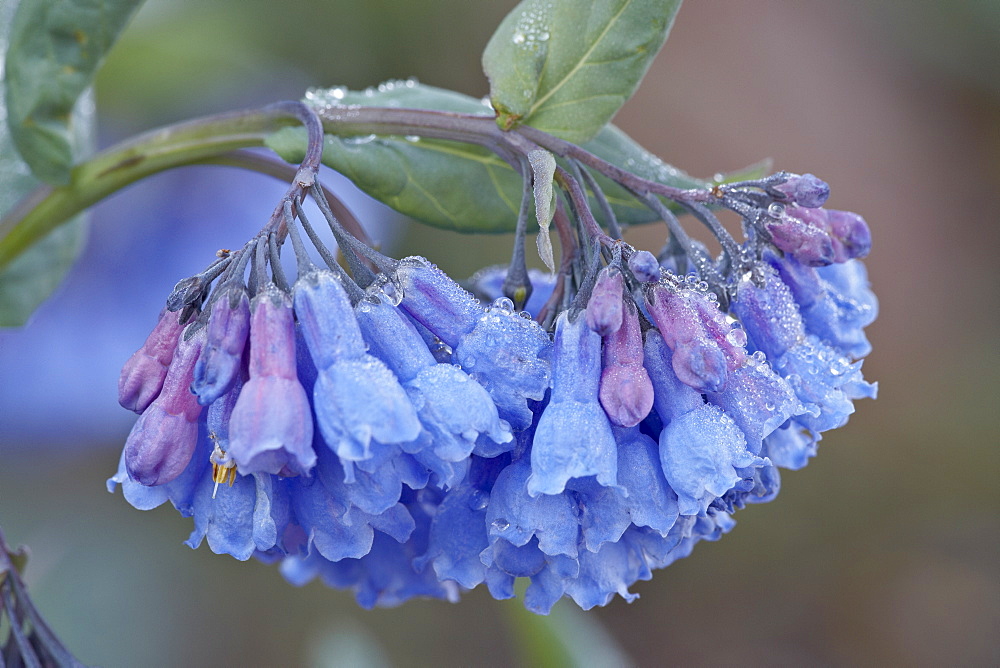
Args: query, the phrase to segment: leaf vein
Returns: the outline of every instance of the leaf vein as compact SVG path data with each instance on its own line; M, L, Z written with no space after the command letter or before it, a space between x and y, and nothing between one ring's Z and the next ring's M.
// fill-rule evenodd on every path
M632 0L627 0L616 14L607 24L599 36L594 41L578 62L566 75L541 98L534 103L525 117L528 118L532 115L570 79L574 76L587 60L590 55L607 35L615 24L626 10L632 4Z

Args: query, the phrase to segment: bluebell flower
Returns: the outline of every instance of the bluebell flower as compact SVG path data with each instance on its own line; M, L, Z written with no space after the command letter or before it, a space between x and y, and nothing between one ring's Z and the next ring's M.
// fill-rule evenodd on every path
M312 271L299 278L295 288L295 311L301 324L305 340L318 372L313 394L317 422L327 444L345 461L358 461L372 458L374 448L413 441L419 436L422 428L416 412L396 377L383 362L368 353L349 299L337 279L329 271Z
M465 283L475 296L485 302L491 303L504 297L503 284L508 272L508 266L497 265L481 269ZM533 268L528 270L527 277L533 289L522 309L533 317L537 317L544 305L551 295L556 283L556 275Z
M581 555L579 562L579 573L567 585L566 592L582 609L588 610L596 606L604 606L617 594L628 602L634 601L639 595L629 592L628 588L636 581L651 579L652 573L644 555L639 546L627 540L606 543L596 552L587 552Z
M185 544L195 549L206 539L211 550L217 554L228 554L239 560L247 560L259 550L264 552L275 549L279 544L289 520L290 508L286 481L265 473L236 477L233 485L216 490L211 476L203 476L195 492L194 505L194 529Z
M531 422L532 416L527 401L542 399L549 384L549 365L546 359L551 343L547 334L533 321L515 314L512 307L498 306L485 309L454 281L423 258L406 258L400 263L396 276L403 294L401 304L404 309L453 349L453 359L485 388L495 401L500 416L516 429L525 429Z
M479 441L483 441L485 449L497 455L514 441L509 425L500 419L495 404L485 389L465 372L452 364L441 364L436 361L412 324L396 307L384 301L374 303L365 300L355 308L358 321L372 354L385 362L402 384L419 416L425 431L413 442L417 446L402 444L403 450L412 453L430 448L435 456L450 462L458 462L468 458Z
M497 475L509 464L509 457L483 458L474 456L467 483L444 494L435 512L430 526L427 550L414 561L414 567L420 570L432 568L439 580L453 581L470 590L485 581L486 567L479 555L489 547L487 512Z
M864 265L858 259L819 268L804 267L791 258L767 258L778 271L783 281L789 288L800 310L806 331L850 358L857 359L866 356L871 350L871 346L864 332L864 328L871 324L877 315L878 305L874 293L870 290Z
M377 605L391 607L415 597L429 597L457 601L459 592L457 584L450 580L439 580L432 570L415 568L414 562L427 546L430 519L417 493L405 506L400 506L414 524L401 541L403 534L379 531L373 537L371 549L362 557L331 560L316 552L305 555L295 555L285 558L282 563L282 572L293 584L302 585L319 575L330 587L353 590L361 607L371 608Z
M658 399L656 406L664 425L659 436L660 458L665 478L678 498L678 508L681 515L703 515L715 499L724 495L743 478L738 469L765 465L769 462L754 455L748 450L745 436L734 420L716 405L707 403L691 388L681 384L673 373L672 353L661 337L649 335L646 346L646 360Z
M542 412L534 436L531 453L531 475L528 481L528 490L531 495L560 493L571 478L594 475L601 485L616 485L617 464L614 438L608 418L598 400L600 373L600 337L589 328L581 313L574 319L564 312L557 321L553 354L553 383L551 399Z
M760 286L752 276L741 281L733 308L743 323L754 346L769 356L773 369L785 377L799 399L810 411L794 419L815 433L842 426L854 409L852 400L864 397L875 398L876 386L865 382L860 373L860 362L854 363L816 337L806 334L803 320L789 289L774 269L764 263L756 266Z
M700 540L717 540L734 526L733 514L751 504L769 502L781 492L780 468L801 469L814 454L822 433L845 423L857 398L874 397L876 386L863 380L860 359L871 349L863 331L878 311L860 258L871 244L866 223L857 215L823 208L830 188L814 176L780 174L755 182L719 187L698 195L742 214L746 239L738 244L712 224L725 252L717 259L674 226L661 258L597 234L590 239L603 252L569 251L558 275L530 274L515 252L512 271L537 285L525 314L501 294L508 269L485 270L470 282L485 305L423 257L391 260L351 239L328 217L352 273L345 272L290 201L282 202L285 229L295 249L298 271L293 283L286 278L274 229L177 286L156 328L122 373L120 403L141 413L107 488L122 487L125 498L140 510L170 503L195 521L187 545L279 565L283 575L296 586L317 578L335 588L351 590L361 606L395 605L417 596L455 601L461 592L484 584L495 599L514 597L516 579L529 579L523 604L541 615L566 596L585 609L637 598L632 585L691 553ZM330 269L316 268L298 235L300 223ZM709 224L713 213L693 199L688 208ZM581 224L579 241L593 231Z
M357 499L351 499L350 483L344 482L343 470L339 466L335 457L321 451L314 474L311 478L300 477L295 480L291 489L292 507L297 523L306 534L304 550L308 555L315 551L331 562L347 558L360 558L370 551L376 530L387 533L399 541L406 541L413 529L413 519L401 503L395 502L378 514L367 513L354 503Z
M678 519L678 497L665 478L660 462L659 444L636 427L614 429L618 450L618 484L627 494L624 500L632 524L637 527L647 527L665 537L669 533Z
M229 434L230 443L228 450L242 473L308 474L317 458L312 448L313 428L310 406L304 389L297 377L294 324L291 299L271 283L253 299L250 332L249 378L242 387L232 412Z

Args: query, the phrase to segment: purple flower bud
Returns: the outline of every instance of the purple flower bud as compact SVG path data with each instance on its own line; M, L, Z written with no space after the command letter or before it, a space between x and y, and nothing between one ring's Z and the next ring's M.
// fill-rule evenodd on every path
M653 387L643 364L643 345L637 309L630 301L626 306L621 327L604 339L603 366L599 394L600 402L612 423L622 427L633 427L646 417L653 406Z
M809 266L823 266L834 262L834 252L833 241L825 228L825 209L811 209L790 205L776 218L768 218L764 225L771 235L773 244L781 250L792 255L799 261Z
M726 382L728 364L725 354L718 341L706 328L705 321L696 305L698 300L707 298L690 290L675 290L659 283L647 291L647 308L667 344L673 350L672 365L675 373L680 380L700 392L715 392L721 390Z
M313 420L307 395L297 377L294 321L291 300L273 284L267 284L253 300L250 335L249 379L243 387L233 410L229 431L230 441L229 453L236 462L241 474L289 472L306 475L316 462L316 456L312 448Z
M871 245L871 237L869 228L865 220L856 213L831 209L826 211L827 230L833 239L834 255L834 261L840 263L851 259L862 258L868 255Z
M612 266L608 266L600 271L587 305L586 314L586 321L591 330L602 336L606 336L618 330L622 325L623 276L617 268Z
M204 330L200 330L187 341L180 341L166 374L161 391L157 397L142 414L130 433L125 445L125 463L130 477L135 481L148 486L165 484L179 476L188 465L197 444L198 432L197 422L202 410L195 397L189 390L193 375L193 369L204 344Z
M401 261L395 275L404 294L400 306L452 348L456 348L463 335L472 331L483 314L483 308L470 294L428 260L420 257L408 257Z
M179 318L178 313L162 310L156 325L140 349L135 352L124 365L119 380L118 388L120 405L141 414L160 393L183 326L178 322Z
M821 207L829 197L830 189L828 184L812 174L793 175L785 182L776 186L776 189L785 194L790 201L802 207L811 208Z
M191 388L201 405L209 405L229 390L233 385L240 372L243 353L250 327L250 313L249 300L245 289L240 285L228 290L215 302L206 327L206 343L194 371L194 381Z
M628 267L638 281L642 283L650 283L658 281L660 277L660 266L655 257L652 253L643 250L635 253L628 259Z

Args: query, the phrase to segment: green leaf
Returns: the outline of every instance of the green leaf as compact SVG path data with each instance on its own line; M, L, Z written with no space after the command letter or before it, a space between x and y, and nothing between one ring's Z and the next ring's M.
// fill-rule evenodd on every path
M15 146L34 174L43 181L63 185L69 182L69 174L74 158L72 148L72 112L78 98L90 84L99 66L121 30L140 4L142 0L21 0L10 26L6 63L6 85L7 123Z
M509 129L519 123L525 123L577 144L585 142L596 136L634 92L666 38L680 5L680 0L524 0L503 20L484 51L483 66L491 87L491 98L500 128Z
M0 327L13 327L23 325L41 302L45 300L60 283L80 252L86 233L86 220L81 216L49 233L0 272ZM4 89L5 82L0 81L0 216L11 210L18 200L38 185L38 180L32 176L28 166L19 158L12 141L7 124L2 122L6 115ZM71 139L75 145L86 145L92 124L92 100L85 97L74 115L74 135ZM5 43L6 31L16 6L16 0L0 0L0 53Z
M422 222L437 227L465 232L512 232L515 228L522 191L521 178L508 164L486 149L458 142L398 137L366 137L342 138L327 135L324 147L323 163L344 174L369 195ZM316 104L390 106L474 113L486 110L481 101L464 95L411 82L393 82L365 92L352 92L342 88L309 92L306 101ZM709 188L714 182L696 179L660 161L617 128L609 125L583 147L600 157L648 179L676 187L689 188ZM658 218L620 186L602 177L597 178L622 225L653 222ZM266 144L286 161L296 163L304 157L305 131L300 128L285 128L269 136Z
M368 194L401 212L433 226L467 232L506 232L514 229L521 198L521 178L510 166L492 152L477 146L451 141L397 137L377 138L373 136L343 138L327 135L324 146L323 163L342 173ZM358 92L337 88L307 93L306 101L315 104L386 106L488 114L488 108L480 100L442 89L409 82L388 82L374 89ZM299 162L304 155L305 133L301 128L285 128L270 136L266 144L286 161Z

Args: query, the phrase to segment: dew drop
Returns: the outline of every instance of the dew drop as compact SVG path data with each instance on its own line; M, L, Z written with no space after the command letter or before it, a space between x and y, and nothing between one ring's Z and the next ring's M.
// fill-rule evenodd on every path
M469 501L469 507L473 510L482 510L487 507L490 499L489 494L482 491L476 490L471 495Z
M501 310L509 314L514 314L514 305L511 299L504 297L502 297L495 300L492 305L493 307Z
M782 216L785 212L785 206L778 202L772 202L768 207L768 214L774 217L778 217Z
M492 528L496 530L501 532L506 530L509 528L510 524L506 519L502 518L498 518L491 523Z

